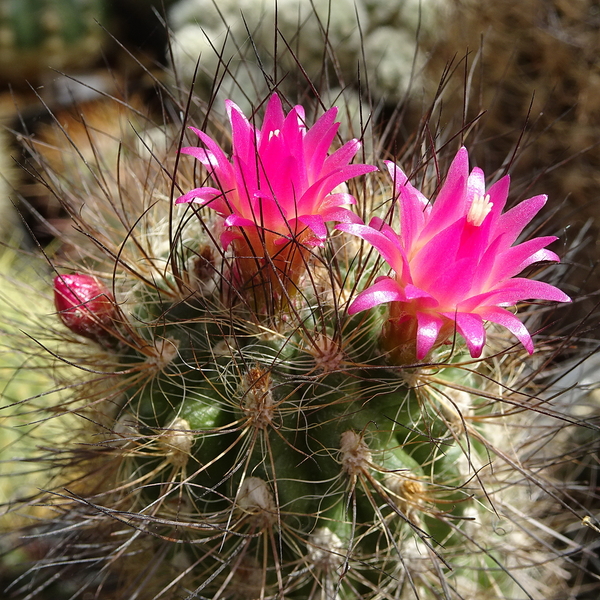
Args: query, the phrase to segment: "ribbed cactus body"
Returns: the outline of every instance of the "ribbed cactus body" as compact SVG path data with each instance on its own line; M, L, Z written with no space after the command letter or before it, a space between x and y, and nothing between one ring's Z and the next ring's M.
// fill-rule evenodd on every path
M57 536L59 551L90 571L81 588L109 598L287 598L296 600L552 598L551 591L564 589L564 564L544 516L564 510L559 493L552 490L555 462L570 446L568 430L555 447L545 442L548 429L559 432L570 409L556 402L547 412L549 422L537 419L554 400L540 400L535 371L552 351L541 349L538 360L513 347L509 335L488 327L489 342L482 358L473 358L457 333L438 340L427 359L401 364L383 341L390 314L383 305L349 315L350 300L389 269L365 243L327 224L329 234L322 244L302 245L304 266L279 283L280 272L262 256L265 287L255 291L236 269L235 244L222 244L226 224L202 205L173 206L178 194L208 183L206 164L195 171L189 157L177 156L180 128L162 127L165 143L149 152L123 121L107 123L107 139L119 140L99 157L87 157L77 176L62 171L46 174L49 185L64 202L78 231L64 237L72 244L54 260L66 286L51 322L59 341L53 355L80 372L60 383L73 394L55 410L80 416L81 430L71 432L68 462L47 501L58 511L45 530ZM348 181L348 189L357 199L360 213L385 216L388 206L382 175L370 173L371 181ZM273 229L274 246L302 242Z
M493 415L494 409L472 395L456 390L447 374L456 368L432 368L440 383L419 383L419 369L400 369L390 366L381 354L377 336L351 333L381 323L377 316L350 318L310 296L294 305L314 302L320 316L310 323L296 321L291 313L279 322L256 320L244 305L227 310L216 291L207 297L196 294L171 302L147 286L136 318L114 325L122 338L119 349L111 348L125 370L148 370L140 385L131 374L114 376L123 381L112 428L105 442L124 464L128 478L106 497L125 495L125 509L141 531L154 531L146 543L193 566L182 580L202 597L236 596L249 598L285 596L289 598L362 598L401 593L401 597L434 597L444 589L440 579L446 555L462 557L468 523L491 510L485 493L493 493L493 484L479 481L477 473L490 459L471 414ZM497 590L514 589L514 583L498 567L504 559L503 550L493 550L493 532L485 537L485 546L460 569L482 597L493 597ZM458 376L462 386L477 385L478 375L465 373ZM423 573L414 565L427 562ZM319 331L339 332L333 338Z

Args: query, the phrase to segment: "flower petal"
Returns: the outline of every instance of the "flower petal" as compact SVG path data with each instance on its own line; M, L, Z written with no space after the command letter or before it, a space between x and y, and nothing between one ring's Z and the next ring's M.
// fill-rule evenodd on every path
M234 227L232 226L241 227L253 227L257 224L254 221L241 217L235 214L232 214L227 217L224 222L224 227Z
M532 220L545 204L547 200L547 195L539 195L523 201L502 215L498 220L495 236L501 237L503 249L510 247L516 240L523 230Z
M327 228L325 224L324 220L322 216L318 214L314 215L308 215L300 216L297 220L307 226L315 235L318 239L322 241L327 238Z
M400 210L400 231L402 238L404 247L406 252L410 253L412 247L424 224L426 212L428 205L428 200L408 182L408 178L399 167L390 161L385 161L389 172L394 182L396 191L398 195L398 203Z
M502 305L511 306L526 300L541 300L561 302L571 302L570 297L565 294L559 289L547 283L523 278L513 278L504 282L491 291L480 294L464 300L459 305L461 311L470 311L474 310L478 307L486 307ZM477 312L482 313L478 308Z
M347 208L341 207L333 207L322 211L321 215L324 221L335 221L341 223L348 223L363 224L363 223L359 216Z
M487 192L490 198L490 202L492 205L491 215L490 219L492 222L492 228L495 228L497 221L505 207L507 201L510 184L510 176L506 175L499 180L490 187Z
M419 306L422 308L433 308L438 306L440 303L427 292L411 284L407 284L403 289L407 302L413 302L417 301Z
M178 199L176 203L193 202L212 205L223 217L236 216L226 221L228 227L261 227L280 243L286 243L280 239L294 237L299 217L322 240L327 231L324 224L331 219L355 224L363 221L341 206L356 203L355 197L347 193L331 193L336 187L352 178L376 170L374 165L349 165L360 148L359 140L351 140L329 156L329 151L340 124L336 122L337 109L333 108L324 113L311 128L307 128L303 106L294 106L286 115L278 94L272 94L266 106L262 129L256 128L232 100L225 101L232 132L232 154L230 162L218 144L202 131L191 128L199 137L204 147L185 147L182 152L193 156L209 170L209 176L219 184L212 188L197 188Z
M412 187L403 171L390 161L386 163L396 189L400 215L399 231L380 218L373 218L368 226L360 224L342 224L336 228L357 236L375 248L395 273L396 286L392 285L389 277L361 293L358 306L361 310L386 302L396 303L390 309L390 314L400 314L407 319L413 319L412 329L405 331L409 337L417 319L415 351L421 359L434 347L441 331L446 332L445 323L454 322L472 357L480 357L486 340L485 319L504 325L513 332L529 351L533 350L532 338L519 320L503 308L527 300L570 302L569 297L556 287L543 282L515 277L526 267L539 261L558 261L558 256L545 247L556 239L551 236L541 237L513 246L520 234L546 202L546 196L537 196L524 201L503 214L508 195L510 180L508 176L502 177L486 193L484 172L476 167L469 172L468 152L462 147L451 164L448 174L432 207L424 196ZM394 327L384 329L383 347L393 346Z
M325 196L321 204L321 208L327 209L330 207L337 207L345 205L356 205L356 200L354 196L348 193L341 193L333 193Z
M489 282L500 281L510 278L519 273L528 266L537 262L546 261L551 261L560 262L559 257L552 251L546 249L544 247L558 239L553 236L547 236L533 239L512 247L497 256L497 260L489 275Z
M486 334L482 319L480 315L473 313L468 313L458 312L453 316L445 315L452 318L456 321L457 330L465 340L471 356L477 359L481 354L482 350L486 340Z
M428 219L419 238L426 241L449 226L462 216L466 216L467 208L467 183L469 175L469 160L466 148L462 147L457 154L450 167L446 178L432 208Z
M335 228L357 236L369 243L379 252L382 257L395 272L397 276L408 280L410 274L405 274L408 263L399 244L392 241L383 233L367 225L355 224L340 224Z
M410 261L411 267L415 274L414 283L419 286L425 288L432 288L426 283L435 281L444 276L444 271L449 269L454 266L461 239L461 234L464 224L457 221L431 238L427 243ZM439 298L442 303L444 301Z
M226 155L217 143L205 133L194 127L189 127L200 139L203 144L208 150L208 151L216 160L218 166L222 167L229 164ZM186 152L193 149L188 147L181 149L181 152L191 154L191 152Z
M218 189L210 187L203 187L191 190L184 195L175 200L175 204L190 203L196 203L205 206L209 206L221 214L227 213L227 206L224 200L223 193Z
M528 330L520 320L508 311L500 307L487 307L479 312L483 319L499 324L509 330L523 345L529 354L532 354L534 350L533 342Z
M327 174L311 185L302 196L298 202L298 212L308 213L317 212L322 199L331 193L334 188L352 178L377 170L376 166L359 164L357 165L349 165Z
M346 143L327 158L323 164L323 173L335 170L343 167L349 164L350 162L361 148L361 143L356 139L352 139Z
M260 149L264 148L264 146L269 140L273 132L282 130L285 117L280 97L276 93L271 95L267 104L265 111L261 130Z
M248 164L256 164L256 159L258 142L255 129L254 128L237 105L232 100L225 100L226 108L230 120L232 131L232 144L235 155Z
M220 242L223 249L227 249L230 244L236 239L243 239L243 236L236 230L226 230L221 234L220 238Z
M431 313L416 312L417 322L416 353L417 360L423 360L431 350L436 342L443 324L443 319Z
M381 277L377 282L360 293L348 307L348 314L352 315L362 311L367 310L381 304L396 301L403 301L406 299L404 293L398 284L394 279L387 277Z
M333 107L323 114L312 127L308 130L304 139L304 149L305 157L308 173L312 180L315 180L323 174L323 166L332 143L337 133L340 124L334 122L337 115L337 108Z

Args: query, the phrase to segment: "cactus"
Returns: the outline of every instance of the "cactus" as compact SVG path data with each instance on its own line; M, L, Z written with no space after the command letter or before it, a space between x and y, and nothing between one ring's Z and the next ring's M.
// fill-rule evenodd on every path
M2 34L0 44L1 51L0 66L2 78L20 80L39 76L43 69L51 66L56 69L74 69L88 66L99 56L104 35L96 21L104 17L105 9L103 0L0 0L0 30Z
M587 513L569 492L568 464L582 455L572 431L582 427L566 396L549 392L549 367L562 344L541 334L534 355L531 333L543 327L546 310L538 304L525 308L522 300L569 301L555 285L516 276L536 262L559 260L546 246L557 238L539 237L517 244L516 239L546 202L540 195L504 210L510 188L507 176L488 187L481 169L469 170L468 152L462 147L450 163L448 152L413 153L409 178L396 163L388 163L389 175L379 170L379 156L355 165L361 142L338 140L335 108L313 120L301 106L287 106L275 91L250 118L231 102L227 106L231 129L220 146L214 139L225 127L219 121L194 130L196 145L181 147L185 131L180 123L167 124L146 137L127 130L106 133L116 143L83 160L76 170L66 157L67 171L49 169L42 144L28 140L40 179L66 207L75 225L62 252L52 257L56 311L33 336L43 348L51 338L57 386L70 393L50 413L69 418L69 435L60 447L40 458L62 467L40 499L50 513L31 527L48 554L10 588L30 598L61 577L77 583L73 597L142 598L431 599L564 598L574 551L582 546L566 537L566 527ZM506 309L519 303L518 317ZM162 134L165 144L149 143Z

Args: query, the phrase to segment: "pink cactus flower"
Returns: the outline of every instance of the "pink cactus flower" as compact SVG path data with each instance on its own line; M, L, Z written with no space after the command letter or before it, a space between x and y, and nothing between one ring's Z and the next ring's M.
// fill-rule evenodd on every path
M358 236L373 246L393 271L393 275L380 277L354 299L347 311L351 314L390 302L389 318L382 335L385 348L412 348L412 352L404 352L404 356L423 360L435 346L447 340L456 331L464 338L472 358L480 356L486 340L484 322L489 321L505 327L517 337L529 353L533 353L533 342L527 329L508 308L521 301L534 299L567 302L571 299L557 288L546 283L516 276L528 266L539 261L559 261L558 256L545 247L558 238L552 236L540 237L514 245L519 235L548 200L544 195L532 197L503 213L509 190L509 176L504 176L486 191L483 171L476 167L469 173L468 151L462 147L451 164L447 177L433 204L414 187L400 168L391 162L386 162L397 192L400 220L399 233L377 217L368 224L339 224L338 229Z
M54 297L56 309L64 325L75 333L101 343L108 341L114 328L115 321L118 317L118 312L113 295L106 287L93 277L85 274L65 274L54 277Z
M334 191L336 187L354 177L376 170L374 166L361 164L349 165L360 148L360 142L353 138L329 156L329 150L340 125L335 120L338 109L332 108L322 115L310 129L306 127L303 107L296 106L286 115L277 94L273 94L268 103L261 129L254 127L232 101L225 101L232 129L232 157L230 162L218 144L202 131L191 128L201 140L202 147L185 147L181 151L198 159L206 168L216 187L197 187L177 199L176 204L193 202L212 208L224 218L225 231L220 238L224 249L233 243L238 266L246 284L260 271L268 271L275 267L274 277L296 279L306 259L301 248L322 245L327 236L326 221L361 222L345 205L355 204L355 198L348 193Z

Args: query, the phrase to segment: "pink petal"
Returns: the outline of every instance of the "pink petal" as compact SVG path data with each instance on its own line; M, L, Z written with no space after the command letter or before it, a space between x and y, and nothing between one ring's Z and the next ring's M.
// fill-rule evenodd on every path
M532 339L527 329L520 320L508 311L499 307L488 307L478 311L483 319L499 324L509 330L523 345L529 354L532 354L534 350Z
M329 207L339 207L345 205L352 205L356 204L356 200L354 196L348 193L334 193L328 195L324 197L320 205L323 210Z
M439 302L426 291L419 288L409 283L405 285L403 289L406 298L406 302L413 302L417 301L419 306L422 308L433 308L438 306Z
M455 320L458 331L465 340L471 356L477 359L481 354L482 350L486 340L486 334L483 323L483 320L479 314L458 312L454 315L446 314L447 317Z
M285 143L289 152L300 159L304 160L304 144L304 126L298 111L302 110L300 106L295 106L285 118L281 130L281 136Z
M455 264L456 255L459 248L463 226L463 222L455 222L455 223L438 233L428 241L426 245L417 253L411 261L411 270L417 278L415 280L416 285L427 288L436 280Z
M201 141L208 150L215 158L219 167L229 163L225 154L218 144L210 137L202 131L194 127L189 128L199 137ZM182 152L190 148L182 148Z
M361 143L356 139L352 139L346 143L332 154L324 161L322 173L326 173L345 166L351 161L360 149Z
M502 294L514 294L514 300L506 300L507 303L512 305L522 300L541 300L561 302L571 302L570 297L565 294L559 289L547 283L540 281L532 280L525 278L512 278L505 283L501 288L497 288Z
M435 315L430 313L416 312L417 322L416 356L417 360L423 360L434 346L440 331L443 324L443 320Z
M351 223L363 223L359 218L342 206L357 202L352 195L345 193L331 193L334 188L352 178L376 170L374 165L348 165L361 146L357 140L349 141L327 158L329 149L339 127L335 121L337 109L328 110L308 131L305 123L304 109L298 105L286 114L278 94L273 94L268 100L261 130L255 127L231 99L225 103L232 130L232 157L230 162L221 149L210 137L194 128L206 148L187 147L182 152L192 155L209 169L211 177L219 184L214 187L190 192L178 200L179 203L192 201L204 204L210 202L224 217L236 215L225 223L230 227L259 227L282 236L294 236L299 222L309 227L318 238L312 242L319 244L327 233L324 221L333 220ZM217 188L221 190L218 196L211 192Z
M510 176L506 175L496 182L488 189L487 193L490 197L490 201L492 204L491 216L492 228L494 228L497 221L505 207L508 195L510 184Z
M217 159L213 153L205 149L195 146L197 147L182 147L180 151L183 154L191 155L198 160L205 166L208 168L213 169L218 167L219 163Z
M198 159L208 168L214 170L211 174L221 188L226 190L235 188L235 182L233 169L226 156L218 144L203 132L193 127L189 127L198 136L202 143L207 149L204 156L201 148L186 147L181 149L181 153L190 154ZM217 164L213 164L213 156L216 163Z
M546 261L553 261L560 262L559 256L544 247L558 239L553 236L547 236L533 239L512 247L497 256L497 260L491 273L488 282L491 287L497 282L512 277L520 272L528 266L537 262Z
M321 176L324 171L323 166L329 150L339 128L340 123L334 123L337 113L337 108L334 107L321 116L313 126L307 132L304 139L304 150L308 173L313 180Z
M221 245L223 249L227 249L228 246L236 239L243 239L244 236L237 231L233 230L226 230L221 234L220 239Z
M383 233L373 228L366 225L356 224L340 224L335 228L357 236L369 243L379 252L382 257L400 278L404 278L405 265L408 266L407 262L400 245L393 242Z
M175 204L190 203L197 203L203 206L209 206L221 214L225 214L228 212L228 208L224 200L223 193L218 189L210 187L203 187L194 189L181 196L175 200Z
M406 251L403 238L394 231L390 225L378 217L373 217L369 223L369 226L384 234L385 237L395 246L401 249L402 255L406 260Z
M268 142L269 134L274 131L283 129L282 128L285 117L281 101L277 93L273 93L268 102L265 111L261 131L261 149L266 142Z
M562 302L569 302L572 300L559 289L547 283L523 278L512 278L500 284L493 290L466 299L460 303L460 310L468 312L473 311L476 307L505 305L512 306L524 300L542 300ZM480 313L479 308L476 312Z
M310 183L308 178L304 161L303 132L300 126L296 106L287 116L280 126L282 130L268 131L263 125L261 142L254 161L260 172L260 187L264 189L271 189L275 195L279 197L281 202L291 205L295 199L299 198Z
M304 178L304 171L298 163L295 156L286 153L289 148L283 148L279 139L276 144L271 144L269 149L260 156L260 162L258 166L260 173L260 180L258 188L276 197L286 212L292 215L296 213L296 201L301 195L306 186L306 182ZM273 146L280 146L274 149Z
M395 187L398 194L398 203L400 210L400 228L405 250L409 253L414 243L423 227L425 220L426 209L428 205L428 200L417 190L408 181L407 177L399 167L390 161L386 161L387 168L391 176L395 183Z
M231 124L232 132L232 146L234 149L234 155L240 158L243 162L251 164L255 163L257 140L254 128L236 104L230 100L226 100L225 103Z
M237 195L233 198L230 194L227 199L231 205L231 210L246 215L251 215L252 213L250 198L256 195L258 191L257 170L256 165L249 165L242 160L238 155L233 155L233 161L234 175L237 186Z
M370 165L359 164L357 165L349 165L339 169L326 175L317 181L307 189L298 203L299 212L309 213L318 212L319 202L322 198L329 194L335 187L355 177L377 170L377 167Z
M288 214L287 207L295 212L295 206L284 207L279 201L266 194L257 191L252 199L252 207L251 212L247 215L255 224L268 230L291 236L295 234L290 225L291 221L296 218L294 212Z
M321 212L321 216L325 222L334 221L341 223L346 223L363 224L362 219L352 211L343 207L331 207L333 208L326 209Z
M234 227L232 226L241 227L254 227L257 225L255 221L248 219L242 217L236 214L231 214L225 219L224 224L225 227Z
M307 215L301 216L296 219L305 225L316 235L319 240L326 240L328 232L322 216L317 214L318 215Z
M533 254L519 265L521 271L516 271L515 274L517 274L528 266L538 263L543 262L560 262L560 257L555 253L547 249L542 249L537 252Z
M429 218L419 238L427 240L453 223L460 217L466 215L467 209L467 182L469 174L469 160L466 148L462 147L455 157L449 169L448 174L432 208Z
M431 280L426 289L430 289L440 304L448 309L453 310L460 301L473 294L471 292L473 279L477 269L471 257L467 257L456 261L445 264L440 264L440 268L430 273ZM427 280L419 273L420 280L417 284L424 287Z
M410 183L408 178L399 166L391 161L384 161L384 162L393 181L397 192L400 194L402 188L406 188L417 202L416 203L420 208L422 213L429 204L429 200L418 190Z
M476 268L487 249L491 232L491 220L489 216L485 218L482 224L477 226L469 222L466 216L458 221L462 223L462 230L460 242L456 257L457 261L464 258L471 258L474 270Z
M396 301L405 301L405 296L402 290L398 284L394 279L387 277L381 277L377 282L357 295L357 296L348 308L348 314L352 315L362 311L367 310L381 304Z
M323 114L306 133L305 139L305 143L307 154L312 155L322 152L322 143L325 138L330 138L324 154L322 154L323 161L335 136L338 126L336 126L335 121L338 111L337 107L332 107Z
M539 211L546 203L547 196L543 195L539 195L523 201L499 217L495 233L496 236L501 236L503 248L508 248L514 243L523 230L532 220Z

